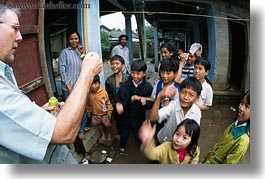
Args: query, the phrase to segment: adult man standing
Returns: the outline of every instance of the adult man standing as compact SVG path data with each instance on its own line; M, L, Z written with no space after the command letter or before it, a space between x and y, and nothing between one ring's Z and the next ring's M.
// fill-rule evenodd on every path
M126 45L128 38L128 36L123 34L118 37L119 39L119 44L114 47L111 52L111 57L113 57L115 55L121 55L119 56L123 57L125 64L123 69L123 73L126 74L130 74L131 70L130 71L129 55L129 50L127 46Z
M99 73L102 68L102 61L96 53L92 52L87 54L83 61L81 72L73 90L56 118L46 110L52 109L47 103L42 106L42 108L31 102L29 98L20 91L17 85L12 69L8 64L14 61L14 54L18 46L18 43L22 41L22 37L18 27L20 27L18 18L20 14L19 10L0 5L0 104L0 117L1 121L0 126L0 163L54 163L58 164L63 163L76 163L67 146L61 144L69 144L73 143L79 130L81 121L84 111L88 92L92 83L94 75Z

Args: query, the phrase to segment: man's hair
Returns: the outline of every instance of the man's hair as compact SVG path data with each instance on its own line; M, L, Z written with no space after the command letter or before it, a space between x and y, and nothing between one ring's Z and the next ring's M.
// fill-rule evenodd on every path
M122 57L119 55L114 55L112 58L111 56L110 63L115 60L116 60L120 61L123 65L125 63L123 57Z
M144 60L140 59L136 60L134 60L131 65L131 71L136 71L140 72L141 71L145 72L147 70L147 66Z
M202 86L200 82L200 81L193 77L189 77L185 79L184 79L182 83L181 84L181 89L186 88L191 89L195 91L196 91L198 96L200 95L202 90Z
M174 73L178 71L179 68L179 64L177 60L173 58L167 58L169 59L165 59L161 61L161 65L160 68L161 72L163 71L164 72L169 72L173 71Z
M127 38L125 39L128 40L128 36L124 34L123 34L118 37L119 41L120 42L123 37Z
M20 17L21 13L20 9L11 7L4 5L0 5L0 21L4 19L1 18L3 18L7 10L11 10L12 11L19 17Z

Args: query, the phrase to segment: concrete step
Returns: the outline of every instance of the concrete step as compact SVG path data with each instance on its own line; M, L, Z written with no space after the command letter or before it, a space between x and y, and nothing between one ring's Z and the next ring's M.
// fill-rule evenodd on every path
M213 104L224 104L237 105L239 104L241 100L244 95L242 92L238 91L235 91L227 90L225 91L213 91Z

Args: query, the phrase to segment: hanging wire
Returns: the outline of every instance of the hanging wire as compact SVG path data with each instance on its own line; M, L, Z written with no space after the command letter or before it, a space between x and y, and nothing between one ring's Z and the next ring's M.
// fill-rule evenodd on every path
M212 18L225 20L242 21L250 21L250 19L242 18L232 18L228 17L214 16L199 14L185 13L169 12L159 12L155 11L157 12L147 11L102 11L100 12L108 13L112 13L121 12L125 14L127 13L132 14L144 14L151 15L158 14L175 15L183 16L200 17Z

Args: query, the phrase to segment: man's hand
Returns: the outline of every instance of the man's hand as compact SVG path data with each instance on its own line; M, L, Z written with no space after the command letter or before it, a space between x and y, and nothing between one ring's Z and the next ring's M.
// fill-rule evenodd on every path
M102 60L99 55L95 52L91 52L87 53L83 60L82 66L82 70L92 71L94 75L99 74L102 69L103 64L102 61Z
M47 102L42 106L40 107L43 108L43 109L48 111L52 111L56 106L49 106L49 103ZM59 102L58 104L61 109L65 103L63 102Z

